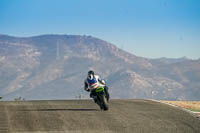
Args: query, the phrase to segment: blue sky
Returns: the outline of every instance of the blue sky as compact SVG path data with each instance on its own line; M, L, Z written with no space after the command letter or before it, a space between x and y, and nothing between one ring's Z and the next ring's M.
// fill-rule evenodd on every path
M0 0L0 34L6 34L16 36L31 36L45 34L62 34L85 35L89 35L97 37L112 43L123 49L136 55L151 58L167 57L176 58L186 56L189 58L196 59L200 58L200 0Z

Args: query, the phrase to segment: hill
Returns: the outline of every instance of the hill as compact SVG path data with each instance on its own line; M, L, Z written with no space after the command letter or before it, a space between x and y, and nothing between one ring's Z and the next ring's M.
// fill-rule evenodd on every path
M200 76L200 60L180 59L162 59L154 60L136 56L120 49L108 42L91 36L67 35L45 35L30 37L15 37L4 35L0 35L0 75L4 75L0 77L0 95L6 100L12 100L15 98L21 97L28 100L35 99L56 99L75 98L81 94L88 95L82 91L83 86L83 82L86 77L88 70L92 69L106 80L110 90L112 98L148 98L174 100L200 100L199 82Z

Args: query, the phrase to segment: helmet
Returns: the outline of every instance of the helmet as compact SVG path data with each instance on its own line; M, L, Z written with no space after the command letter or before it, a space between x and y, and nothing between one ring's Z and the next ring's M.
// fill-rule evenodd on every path
M89 72L88 70L88 79L92 80L94 76L94 71L90 70Z
M88 75L94 75L94 71L90 70L89 72L88 70Z

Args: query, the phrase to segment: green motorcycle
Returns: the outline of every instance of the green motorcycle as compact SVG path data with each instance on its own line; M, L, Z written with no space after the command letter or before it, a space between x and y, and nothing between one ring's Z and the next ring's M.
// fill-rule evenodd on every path
M104 87L100 87L96 88L94 91L93 89L93 93L96 95L92 96L96 104L97 103L101 109L107 111L109 108L106 94L104 90Z

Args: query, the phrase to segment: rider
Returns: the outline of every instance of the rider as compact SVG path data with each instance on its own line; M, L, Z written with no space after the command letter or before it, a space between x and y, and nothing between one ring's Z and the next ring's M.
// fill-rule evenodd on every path
M85 85L84 89L89 92L90 90L91 94L90 92L90 97L96 96L94 95L96 94L95 89L99 86L104 87L104 88L106 95L107 101L109 101L109 97L108 88L105 84L105 81L101 79L99 75L96 75L95 76L94 71L90 70L88 73L88 75L86 79L84 85L85 83Z

